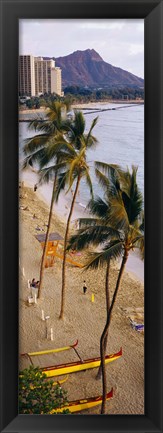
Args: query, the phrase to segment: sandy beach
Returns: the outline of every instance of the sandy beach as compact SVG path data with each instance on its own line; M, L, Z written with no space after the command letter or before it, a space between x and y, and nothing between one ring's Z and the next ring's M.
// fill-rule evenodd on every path
M67 263L66 276L66 300L65 317L63 321L58 319L60 310L61 294L61 274L62 260L56 259L53 266L45 269L43 286L41 299L35 304L28 305L27 299L30 294L27 282L33 278L39 279L39 272L42 249L35 235L46 232L46 226L48 219L48 207L31 188L22 185L19 189L20 227L20 252L19 256L20 274L19 295L20 299L19 308L19 345L20 353L43 350L66 346L73 343L78 339L78 351L83 359L99 356L99 343L106 317L105 294L105 268L97 271L86 271ZM108 392L113 386L114 392L113 398L107 404L107 414L144 414L144 335L131 327L129 317L142 324L144 318L144 289L142 283L131 275L125 272L122 284L112 318L109 334L107 353L118 352L121 346L123 351L123 357L107 365L107 374ZM63 386L67 391L69 400L81 399L100 395L102 390L101 380L96 380L97 368L78 373L70 374ZM74 361L78 358L73 350L61 353L35 358L35 365L44 366ZM51 232L57 232L63 237L65 228L64 221L54 214L52 222ZM110 292L113 293L118 271L118 267L115 263L111 270L110 283ZM48 324L48 338L46 338L45 322L41 318L42 308L49 317ZM100 414L100 405L93 409L81 412L81 414ZM84 280L86 280L88 291L84 296L82 289ZM29 362L20 360L20 369L29 366ZM75 258L79 262L84 263L84 252ZM50 340L50 328L53 328L54 341ZM94 294L94 303L90 302L92 294Z

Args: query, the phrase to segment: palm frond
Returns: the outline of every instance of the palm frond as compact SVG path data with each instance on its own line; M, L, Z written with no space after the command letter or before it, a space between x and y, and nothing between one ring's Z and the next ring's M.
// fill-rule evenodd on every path
M126 194L126 197L124 192L122 196L124 202L125 208L128 215L128 217L130 224L133 224L138 218L142 210L142 205L143 201L141 196L136 198L135 199L135 200L130 199L130 201L127 196Z
M109 239L111 240L114 235L114 239L120 239L118 231L114 230L114 229L99 225L97 226L92 225L92 226L87 227L87 225L84 229L80 229L77 234L72 235L70 239L69 240L68 249L73 248L74 248L79 251L92 245L96 246L101 245L109 241ZM79 222L80 224L80 219Z
M79 227L82 228L86 226L95 226L101 224L101 220L96 218L80 218L78 219L79 225Z
M119 171L121 170L119 166L117 165L100 162L95 161L95 172L98 179L101 185L105 190L107 194L112 195L114 195L121 190L120 184L120 180ZM103 169L103 172L99 171Z
M57 131L57 124L48 120L49 119L44 119L36 120L37 119L33 120L29 123L28 129L33 129L38 132L43 132L47 135L54 135Z
M74 113L74 118L69 129L69 131L68 136L70 141L77 150L80 150L82 146L82 142L84 134L85 126L85 120L82 112L80 111L75 110Z
M138 218L141 215L143 206L143 199L142 194L139 189L137 185L135 177L135 173L131 175L130 180L130 186L127 193L123 189L122 196L122 197L126 211L128 215L128 217L130 224L133 224Z
M28 169L30 165L31 168L33 165L32 161L30 161L31 156L27 156L26 159L25 157L22 163L22 170Z
M24 170L25 169L30 166L33 167L33 165L37 163L40 168L42 159L44 159L45 155L45 150L44 148L38 149L38 150L32 153L26 157L23 161L22 169Z
M96 198L90 200L87 206L87 208L92 214L97 216L97 217L105 220L105 219L108 214L108 210L109 208L107 203L102 199L98 196L94 197Z
M56 189L56 193L55 198L56 202L58 202L59 196L61 191L64 190L65 187L68 181L68 174L66 170L65 172L58 174L57 179Z
M68 188L69 186L68 190L70 190L73 184L75 178L79 175L80 169L78 164L79 160L78 156L72 160L69 166L68 179Z
M93 187L91 179L89 172L89 171L86 167L84 174L85 179L89 189L91 197L93 198Z
M115 240L117 241L114 241L110 244L106 246L104 250L100 252L90 254L90 258L85 265L85 268L88 269L97 269L98 267L102 267L106 265L110 259L116 259L122 255L123 249L123 244L121 241Z
M66 97L64 100L64 104L66 108L67 113L69 110L70 112L71 106L71 101L69 97Z
M134 239L136 240L133 240L134 247L137 247L140 255L141 259L144 260L144 248L145 250L144 236L139 236L141 237Z
M41 168L38 172L38 173L40 177L40 183L43 183L45 180L45 184L46 183L50 182L48 181L54 178L57 173L57 175L61 174L66 167L68 165L64 162L60 162L62 163L55 164L44 168Z
M139 245L139 249L140 255L142 260L144 260L144 255L145 247L144 238L143 238L139 240L139 244L138 247Z
M122 170L123 171L119 165L117 164L111 164L99 161L95 161L95 167L100 170L102 170L107 177L109 177L112 172L112 175L114 175L116 171L116 174Z
M85 160L85 148L82 148L78 154L74 149L74 155L72 159L69 164L69 190L71 189L74 179L76 179L76 177L80 176L80 178L85 175L86 175L86 170L87 166Z
M119 200L113 198L111 201L110 206L110 212L109 212L107 217L106 218L106 224L109 226L113 227L120 232L123 232L125 235L126 236L128 232L129 228L129 224L128 217L122 202Z
M97 138L93 135L92 134L89 138L89 141L86 134L85 139L85 144L87 149L95 147L99 142Z
M77 110L75 110L75 113L73 125L74 126L73 130L74 130L76 136L82 136L84 134L85 126L85 119L82 112Z
M102 186L102 188L106 191L108 190L110 185L110 181L109 181L108 177L99 170L96 167L95 169L95 173L100 185Z
M132 240L132 243L133 245L140 241L140 240L144 239L144 236L142 235L140 235L136 237Z
M26 155L30 154L36 150L41 148L48 144L50 141L50 137L45 134L39 134L41 135L37 135L29 139L25 139L24 142L25 143L23 149L24 154Z
M45 183L49 183L56 174L56 171L52 168L54 167L47 167L49 168L45 168L39 171L39 180L38 184L41 185Z
M28 123L28 129L31 130L35 130L35 131L39 129L40 127L40 123L44 122L42 121L44 120L39 117L37 117L33 119Z
M139 226L139 230L144 233L144 215L140 216L142 217L142 221L140 225Z
M68 142L64 136L63 137L62 133L58 133L53 140L54 149L54 153L57 149L65 151L67 151L67 153L72 155L74 157L78 156L77 155L76 151L72 145L72 144Z
M92 136L92 131L97 123L98 119L98 115L96 118L94 118L91 124L91 126L87 135L86 139L86 143L87 147L89 147L94 144L98 142L96 138L97 137Z

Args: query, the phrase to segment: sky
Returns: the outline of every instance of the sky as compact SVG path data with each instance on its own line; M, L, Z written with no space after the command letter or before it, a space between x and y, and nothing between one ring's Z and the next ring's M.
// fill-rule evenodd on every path
M43 19L19 19L19 54L31 54L35 56L52 57L56 57L65 56L75 51L80 50L93 49L98 52L105 62L128 71L144 79L144 20L142 19L63 19L51 19L47 20Z

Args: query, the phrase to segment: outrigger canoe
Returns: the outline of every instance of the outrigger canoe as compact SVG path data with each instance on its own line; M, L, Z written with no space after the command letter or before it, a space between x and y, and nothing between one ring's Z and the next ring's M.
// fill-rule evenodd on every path
M101 358L99 356L98 358L94 358L83 360L84 361L80 360L79 361L65 364L59 364L59 365L40 368L41 371L45 373L47 377L52 377L67 374L89 369L97 367L99 367L101 362ZM122 355L122 349L121 347L120 351L114 354L107 355L105 358L105 364L106 364L115 360L121 357Z
M60 409L55 409L50 412L50 414L53 414L54 412L59 413L61 413L68 408L71 413L78 412L83 410L92 408L102 403L102 396L97 396L99 397L95 397L84 399L78 400L69 402L67 406L63 407ZM113 397L113 387L109 393L107 393L106 400L108 400Z

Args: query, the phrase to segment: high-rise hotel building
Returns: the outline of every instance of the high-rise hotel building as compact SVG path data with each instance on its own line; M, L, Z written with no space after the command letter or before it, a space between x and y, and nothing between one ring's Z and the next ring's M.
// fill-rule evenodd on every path
M49 60L45 60L41 57L36 57L29 55L20 55L19 58L19 91L20 95L38 96L45 93L55 93L60 96L63 96L62 87L61 70L59 67L55 67L55 61L51 59Z
M19 57L19 93L22 95L36 96L35 85L35 72L34 57L31 55L22 55L20 56Z

